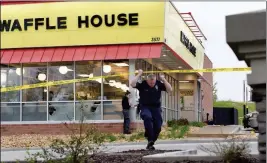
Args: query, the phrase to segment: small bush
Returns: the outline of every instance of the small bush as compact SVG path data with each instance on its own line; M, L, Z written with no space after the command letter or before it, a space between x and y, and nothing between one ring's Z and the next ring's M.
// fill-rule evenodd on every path
M229 163L247 163L254 162L254 161L250 154L250 147L249 145L244 139L240 141L239 139L235 138L231 138L229 142L225 142L221 143L219 142L214 142L214 146L212 147L208 147L200 146L199 149L203 151L211 154L215 154L216 156L220 156L224 162Z
M176 136L179 138L183 138L185 135L186 137L186 135L189 130L189 126L185 125L186 126L182 126L178 135Z
M111 134L107 134L109 135L106 135L106 140L107 138L109 142L113 142L117 140L117 137Z
M198 127L202 127L206 126L206 123L202 122L190 122L189 125L191 126Z
M28 152L29 157L25 160L32 163L37 161L37 159L43 159L43 162L50 163L80 163L90 161L92 155L98 152L105 139L105 135L98 131L96 127L89 127L84 123L84 119L83 102L80 109L82 114L80 122L78 125L78 130L76 127L72 127L75 125L65 123L65 127L70 131L68 142L62 139L53 139L49 147L49 149L43 148L42 147L42 151L32 155Z
M138 132L131 135L129 139L131 141L139 140L144 138L144 131L138 131Z
M168 127L179 126L184 126L189 125L189 121L186 119L184 118L182 118L178 120L172 120L167 122L168 126Z

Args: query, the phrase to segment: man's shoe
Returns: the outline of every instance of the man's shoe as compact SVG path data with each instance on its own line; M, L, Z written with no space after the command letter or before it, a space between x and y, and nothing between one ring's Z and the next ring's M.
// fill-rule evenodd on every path
M155 150L154 143L153 141L150 141L147 146L146 149L149 150Z
M125 132L122 134L131 134L131 132L129 131Z

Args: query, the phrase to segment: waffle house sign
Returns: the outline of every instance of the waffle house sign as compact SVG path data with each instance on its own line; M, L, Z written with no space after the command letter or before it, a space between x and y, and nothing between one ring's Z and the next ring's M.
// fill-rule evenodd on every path
M0 29L2 42L1 43L1 48L3 49L29 47L69 46L80 45L120 44L129 43L163 42L164 24L164 2L114 2L107 4L104 2L56 2L52 3L29 4L17 5L11 5L1 6L1 14Z

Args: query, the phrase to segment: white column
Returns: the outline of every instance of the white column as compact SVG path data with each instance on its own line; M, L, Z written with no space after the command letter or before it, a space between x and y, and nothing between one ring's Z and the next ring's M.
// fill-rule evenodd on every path
M181 109L180 96L181 98L180 93L180 84L178 80L177 85L177 91L176 89L177 93L177 98L178 102L177 103L178 107L177 105L178 109L178 119L182 118L181 117Z
M135 60L129 60L129 91L131 92L131 96L130 100L131 104L136 105L137 103L137 101L136 90L130 86L131 79L132 80L135 76L134 71L135 73ZM136 120L136 108L134 107L133 106L130 110L130 118L131 122L135 122Z
M198 90L198 86L197 82L199 81L195 80L194 81L194 114L195 116L194 121L197 121L198 119L198 111L199 103L198 100L199 102L198 95L199 95Z

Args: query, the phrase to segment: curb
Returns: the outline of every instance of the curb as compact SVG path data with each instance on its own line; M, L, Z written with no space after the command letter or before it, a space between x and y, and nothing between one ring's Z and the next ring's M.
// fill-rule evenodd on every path
M216 161L220 161L223 159L219 156L205 154L199 155L192 150L188 150L186 151L180 151L175 153L173 152L167 152L167 153L144 156L143 159L146 161L153 161L166 162L171 163L179 161L200 161L204 160L210 162ZM251 157L258 160L259 154L255 153L250 155L252 156ZM170 154L172 153L173 155Z
M213 138L201 139L197 138L195 139L190 139L172 140L159 140L156 142L156 146L158 144L176 144L193 143L208 143L216 141L217 142L228 142L232 140L221 138ZM143 142L135 142L117 143L107 143L102 146L120 146L137 145L145 145L148 143L145 141L141 141ZM30 148L1 148L1 152L16 151L24 151L28 149L31 150L41 150L41 148L39 147L34 147ZM259 140L256 138L251 138L245 141L249 142L256 142ZM241 140L240 141L241 143Z

